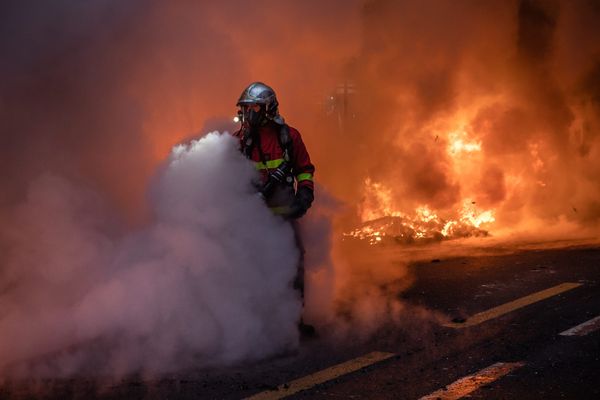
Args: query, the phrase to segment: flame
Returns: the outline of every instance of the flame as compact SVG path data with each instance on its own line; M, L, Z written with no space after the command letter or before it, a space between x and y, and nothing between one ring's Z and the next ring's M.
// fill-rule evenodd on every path
M359 211L361 220L362 222L376 219L382 216L403 216L402 213L393 210L392 201L392 191L381 183L374 182L369 178L367 178L364 183L365 191L365 197Z
M365 197L359 213L362 221L361 226L349 232L343 233L344 238L363 240L373 245L389 241L399 243L408 243L445 240L454 238L474 236L487 236L488 232L481 228L495 222L495 210L482 210L477 207L475 202L470 199L463 200L461 208L456 210L454 218L443 219L427 205L418 206L411 216L393 208L392 191L382 183L367 178L364 183L365 189Z
M451 156L460 153L466 153L481 152L481 142L469 140L467 134L464 130L458 130L449 134L449 139L448 152Z
M480 209L473 198L468 197L459 202L454 210L442 212L443 216L428 204L421 204L410 210L404 210L396 204L391 187L382 182L378 182L368 177L363 184L363 199L359 207L360 226L349 232L343 233L344 237L364 240L371 244L377 244L392 241L404 243L412 243L416 241L436 241L469 236L488 236L488 231L484 229L496 221L494 209ZM458 114L444 126L433 127L431 131L440 142L445 143L445 150L448 157L448 166L458 179L462 179L461 186L467 188L474 173L478 173L484 160L482 145L475 132L468 130L464 121L465 117L464 112ZM532 148L532 152L538 148Z

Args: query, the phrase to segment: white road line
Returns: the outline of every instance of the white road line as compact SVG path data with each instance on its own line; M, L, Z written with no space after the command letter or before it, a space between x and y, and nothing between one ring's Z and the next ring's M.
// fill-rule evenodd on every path
M451 322L443 324L443 326L458 329L464 328L480 324L484 322L501 316L518 309L573 289L583 285L580 283L573 283L567 282L556 286L537 292L515 300L476 314L466 319L466 321L461 323L457 322Z
M328 368L279 386L276 390L261 392L250 397L246 400L272 400L281 399L292 395L304 390L309 389L317 385L361 369L394 356L394 353L377 352L373 352L368 354Z
M584 336L599 329L600 329L600 315L594 318L560 333L559 335L564 336Z
M525 365L524 362L505 363L499 362L479 371L475 374L464 377L441 389L426 396L420 398L419 400L454 400L459 399L473 392L479 388L492 382Z

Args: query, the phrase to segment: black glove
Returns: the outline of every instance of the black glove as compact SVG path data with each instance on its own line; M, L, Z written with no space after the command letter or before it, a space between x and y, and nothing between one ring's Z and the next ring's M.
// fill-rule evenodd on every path
M283 162L279 167L270 173L267 182L263 186L259 188L260 195L264 198L268 198L277 185L285 183L285 179L287 175L287 171L289 167L287 163Z
M289 213L286 218L295 219L302 217L307 211L311 206L314 199L314 194L312 189L305 186L301 186L297 191L294 201L291 206Z

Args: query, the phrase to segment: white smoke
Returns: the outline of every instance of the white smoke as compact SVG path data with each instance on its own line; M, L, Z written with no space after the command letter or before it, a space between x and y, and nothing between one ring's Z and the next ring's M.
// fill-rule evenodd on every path
M238 153L233 137L214 132L188 145L175 147L169 160L158 177L152 192L155 221L145 230L119 237L112 235L95 197L59 177L45 176L32 183L27 199L0 228L0 252L4 249L0 291L0 371L4 375L66 376L77 372L120 375L131 372L162 373L193 366L227 365L235 362L258 359L298 346L297 324L301 309L299 294L290 287L296 271L297 252L291 228L285 221L272 215L252 189L253 167Z

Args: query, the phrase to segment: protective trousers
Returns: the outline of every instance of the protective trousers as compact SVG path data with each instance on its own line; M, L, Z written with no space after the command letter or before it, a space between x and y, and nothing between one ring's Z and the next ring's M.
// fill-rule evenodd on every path
M305 250L302 239L301 234L299 223L297 220L291 220L290 222L293 229L296 247L297 247L299 252L298 259L296 274L293 284L293 288L299 291L304 304L304 279L305 271L304 264Z

